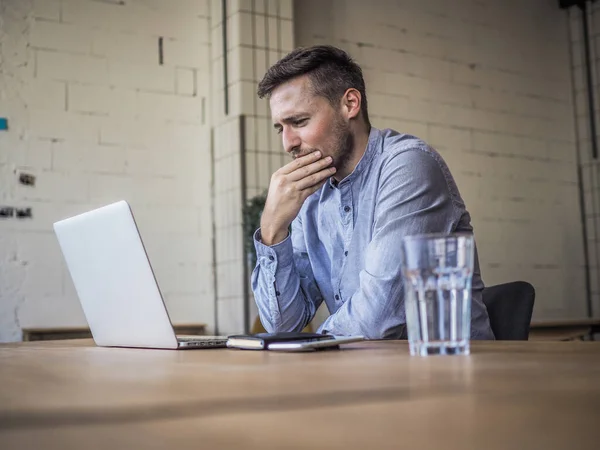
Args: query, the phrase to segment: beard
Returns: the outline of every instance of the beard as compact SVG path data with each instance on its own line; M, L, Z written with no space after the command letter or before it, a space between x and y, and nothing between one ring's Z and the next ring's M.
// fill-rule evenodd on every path
M332 166L335 167L337 172L340 172L345 170L351 158L354 145L354 136L351 131L349 125L343 122L344 121L340 119L335 122L333 129L334 143L332 151L330 153L333 159Z

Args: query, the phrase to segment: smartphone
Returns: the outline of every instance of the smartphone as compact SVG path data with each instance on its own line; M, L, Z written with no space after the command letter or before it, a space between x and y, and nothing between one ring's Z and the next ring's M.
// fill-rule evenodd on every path
M273 351L300 352L304 352L331 349L339 349L339 345L349 343L362 341L366 338L363 336L356 335L358 336L340 336L330 339L320 340L284 342L279 342L273 343L268 346L268 350Z

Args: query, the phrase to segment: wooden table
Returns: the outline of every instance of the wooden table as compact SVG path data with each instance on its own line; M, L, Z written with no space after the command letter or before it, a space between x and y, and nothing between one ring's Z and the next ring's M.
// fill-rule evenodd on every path
M182 351L97 348L88 340L7 344L0 346L0 449L234 449L441 449L598 449L600 445L600 342L474 342L471 356L409 357L406 342L392 341L351 344L338 351L297 354L218 349Z

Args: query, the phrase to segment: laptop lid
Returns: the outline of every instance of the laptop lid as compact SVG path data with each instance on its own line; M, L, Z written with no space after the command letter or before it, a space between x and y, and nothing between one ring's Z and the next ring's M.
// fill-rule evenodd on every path
M100 346L110 346L176 349L178 345L175 334L131 210L127 202L121 201L54 223L54 229L95 343Z

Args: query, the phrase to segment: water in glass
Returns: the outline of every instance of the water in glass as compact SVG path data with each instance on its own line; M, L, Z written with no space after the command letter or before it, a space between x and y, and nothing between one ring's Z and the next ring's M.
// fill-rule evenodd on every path
M406 237L403 241L403 274L405 290L405 305L410 351L412 355L449 354L469 354L470 321L471 309L471 283L473 267L473 238L469 235L423 235Z

